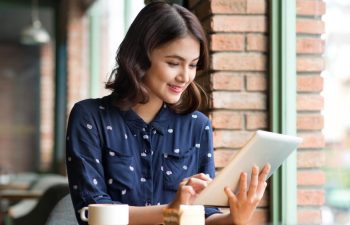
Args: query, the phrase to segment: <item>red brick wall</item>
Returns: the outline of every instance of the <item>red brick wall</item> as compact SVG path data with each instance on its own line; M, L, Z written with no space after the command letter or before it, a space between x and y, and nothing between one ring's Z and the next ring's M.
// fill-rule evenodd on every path
M53 142L54 112L54 98L55 88L54 81L55 83L54 64L54 49L51 42L48 44L46 44L41 47L40 66L41 73L40 92L40 156L40 170L45 171L49 170L51 165L52 159Z
M210 41L211 59L211 74L199 75L198 81L208 89L211 99L208 113L214 127L214 141L216 165L219 169L226 165L228 160L247 140L255 129L268 129L268 110L267 105L268 97L267 93L268 89L266 81L268 74L268 18L268 0L189 0L189 7L200 19L207 32ZM324 14L325 7L323 2L318 0L297 0L297 10L298 17L296 26L297 34L297 115L297 123L298 135L304 137L304 142L299 150L297 159L298 169L297 179L298 224L321 224L320 206L324 203L323 185L325 181L325 177L321 169L324 163L324 154L321 150L324 146L324 139L321 130L323 126L323 118L320 112L323 108L323 99L320 94L323 87L323 81L320 74L323 68L323 60L321 56L324 49L324 44L320 36L324 31L324 26L320 16ZM268 213L268 200L266 196L251 224L263 224L269 220Z
M324 164L325 156L322 149L325 145L325 141L321 131L324 124L323 117L320 112L323 108L323 98L320 94L323 88L323 81L320 74L324 66L324 62L322 58L322 54L324 50L324 42L321 38L321 34L324 33L324 24L321 20L321 16L325 13L325 3L320 0L297 0L297 22L296 26L297 34L297 41L296 45L297 51L297 123L298 135L304 137L304 142L298 152L298 173L297 177L298 191L298 224L321 224L321 213L320 208L324 203L325 199L324 194L325 175L321 169Z
M38 70L39 56L39 47L25 46L19 44L7 42L1 42L0 49L1 54L0 59L0 141L0 168L11 173L15 173L35 170L35 161L34 157L36 150L37 125L36 120L38 114L36 106L39 102L36 92L37 84L40 74Z
M69 112L74 103L88 97L88 88L89 76L87 59L88 61L88 49L87 34L88 36L87 21L85 12L79 3L79 1L67 1L67 5L63 4L66 8L67 12L67 50L68 54L67 63L67 111ZM53 42L42 46L40 53L40 70L41 74L40 95L40 166L40 171L47 171L51 169L52 159L52 154L54 146L54 108L55 80L54 65L55 59Z
M68 59L67 63L68 69L68 78L67 82L68 92L68 97L67 111L69 113L74 104L79 101L90 97L89 89L90 83L90 78L89 67L90 63L89 58L90 51L89 46L89 18L87 9L80 4L80 1L67 1L68 5L68 22L67 27L68 31ZM108 66L107 54L108 54L108 27L107 19L108 15L105 8L100 7L105 11L101 12L100 36L99 51L100 58L99 67L99 83L97 84L99 89L99 96L104 96L110 92L103 88L110 72Z
M198 1L189 1L189 6L199 17L208 33L211 55L211 73L199 77L199 83L209 83L210 103L209 117L212 121L214 132L214 144L216 165L219 169L223 167L234 153L243 146L255 129L268 129L267 96L267 86L266 79L268 70L267 55L267 5L265 0L226 0ZM268 192L259 209L255 214L251 224L265 224L268 220Z
M78 101L84 99L88 97L89 85L89 77L88 58L89 54L88 41L88 22L86 12L82 6L80 1L67 1L68 6L67 35L67 49L68 55L67 64L68 70L67 79L68 77L67 84L68 91L67 96L67 108L68 114L74 104Z

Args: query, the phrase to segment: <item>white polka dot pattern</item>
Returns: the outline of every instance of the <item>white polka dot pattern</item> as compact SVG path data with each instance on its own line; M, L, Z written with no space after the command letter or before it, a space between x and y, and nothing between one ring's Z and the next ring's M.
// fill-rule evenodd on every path
M88 124L86 125L88 129L92 129L92 125Z
M167 176L172 175L172 171L166 171L166 174L169 175Z

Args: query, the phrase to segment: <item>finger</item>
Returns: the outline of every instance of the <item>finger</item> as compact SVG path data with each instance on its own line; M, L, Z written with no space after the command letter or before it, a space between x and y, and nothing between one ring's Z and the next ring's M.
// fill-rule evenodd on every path
M258 185L259 168L260 167L254 166L253 165L252 170L251 179L248 192L248 198L251 198L255 196Z
M179 186L175 199L170 203L169 203L168 207L171 208L178 209L181 204L188 204L192 203L191 200L192 202L194 198L196 195L196 194L192 187L184 185L182 181L182 185ZM194 197L192 197L193 195Z
M194 189L193 188L193 187L187 185L183 185L185 186L180 187L180 204L191 204L191 201L189 200L193 199L192 197L196 195L196 193Z
M204 180L193 177L192 177L187 181L186 186L191 186L194 190L197 193L201 192L204 188L208 186L209 182Z
M203 173L198 173L200 174L193 175L192 177L200 179L206 181L212 181L212 180L209 175L207 175Z
M262 181L264 182L259 183L256 193L256 195L259 201L260 200L261 200L263 196L267 186L267 182L266 181Z
M247 173L243 172L242 174L241 172L240 180L240 184L239 195L243 197L246 197L247 193L246 194L247 190Z
M259 176L259 183L257 189L257 194L258 198L262 199L265 190L267 186L267 184L266 179L268 174L270 170L270 165L268 164L266 164L261 172Z
M186 185L187 181L188 183L188 178L186 178L182 180L179 185L180 186Z
M266 164L262 170L261 171L259 175L259 181L266 181L268 175L270 171L270 167L271 168L270 164Z
M236 195L231 191L229 187L225 187L224 190L225 193L228 198L229 202L233 204L237 202L238 201Z

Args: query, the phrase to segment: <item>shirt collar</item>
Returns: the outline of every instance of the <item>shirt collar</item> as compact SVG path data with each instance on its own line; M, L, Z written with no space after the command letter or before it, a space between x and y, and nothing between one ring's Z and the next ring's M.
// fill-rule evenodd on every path
M156 129L159 133L163 135L165 133L168 126L168 122L170 119L173 113L171 109L164 103L163 105L153 120L153 121L148 124L144 122L144 121L136 112L131 109L130 109L126 111L120 111L122 116L126 122L129 128L134 134L139 132L140 130L145 129L150 126L152 128Z

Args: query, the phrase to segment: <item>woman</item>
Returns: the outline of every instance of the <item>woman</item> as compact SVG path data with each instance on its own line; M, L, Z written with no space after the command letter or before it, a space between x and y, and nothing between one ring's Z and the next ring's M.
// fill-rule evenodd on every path
M212 131L208 118L196 110L200 104L201 99L198 87L194 81L197 69L204 70L208 68L208 52L205 34L197 18L183 7L160 2L156 2L146 6L136 17L119 48L116 60L117 64L106 87L112 90L112 95L99 99L90 99L77 103L72 110L69 121L67 133L67 167L72 199L76 211L92 203L122 203L130 205L130 224L160 224L162 220L162 212L164 208L178 208L180 204L190 204L198 193L210 182L215 173L213 156ZM262 197L266 186L265 181L269 168L264 168L259 176L259 169L254 167L249 190L247 186L247 174L242 174L239 194L235 195L229 189L225 190L230 202L230 214L222 214L217 208L206 208L206 224L244 224L248 221Z

